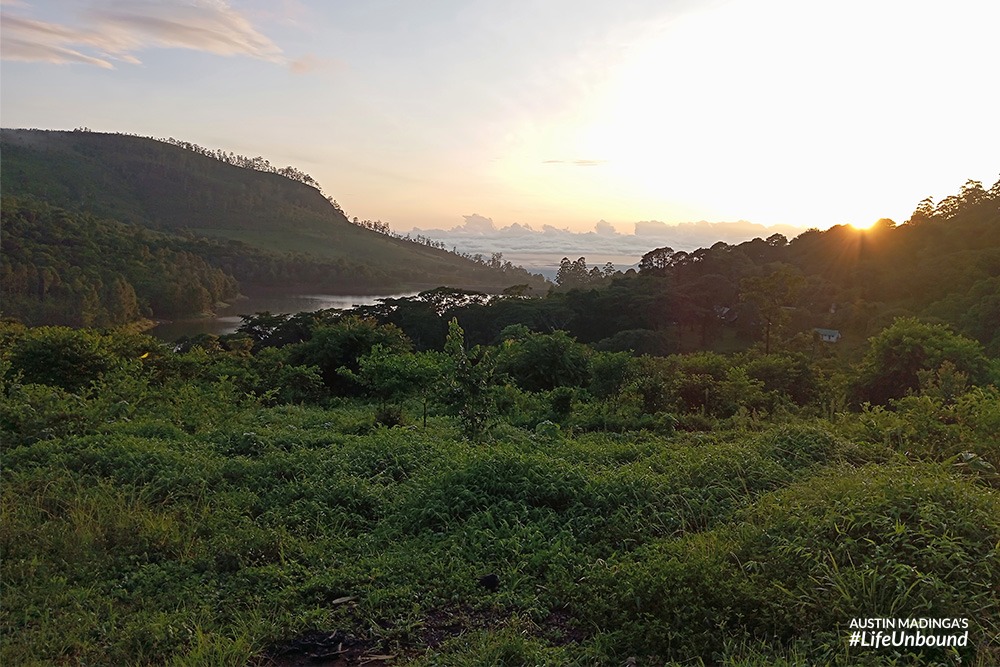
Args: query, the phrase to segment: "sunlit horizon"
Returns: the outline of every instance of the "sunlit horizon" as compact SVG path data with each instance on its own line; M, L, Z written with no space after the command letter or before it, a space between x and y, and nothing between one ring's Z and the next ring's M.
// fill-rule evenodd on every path
M1000 5L972 0L952 3L848 2L822 7L784 0L669 3L635 0L610 7L598 2L509 3L502 8L454 1L420 9L391 1L341 7L317 2L209 2L116 3L91 0L80 3L3 3L3 126L54 129L79 128L177 138L297 167L314 176L351 216L383 220L397 230L456 227L472 213L492 218L498 226L520 225L589 231L600 221L627 235L636 222L747 221L761 225L824 229L841 223L864 229L883 217L903 223L925 196L936 201L957 192L969 178L990 186L1000 176L1000 139L988 129L1000 112L987 72L1000 55L992 30L1000 21Z

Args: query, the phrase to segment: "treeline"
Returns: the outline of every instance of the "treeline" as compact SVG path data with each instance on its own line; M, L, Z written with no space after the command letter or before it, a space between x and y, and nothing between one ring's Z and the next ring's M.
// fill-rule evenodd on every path
M69 324L75 326L115 326L154 316L172 317L210 312L216 303L236 296L238 292L236 279L167 235L84 214L75 214L35 201L4 198L2 205L3 251L0 261L0 289L3 314L34 324Z
M273 166L269 161L261 156L249 157L220 149L210 149L194 143L169 137L165 138L121 132L117 132L112 134L150 139L181 148L203 156L215 159L223 163L245 169L267 173L273 173L293 181L305 184L322 192L322 188L319 183L308 174L292 166L280 167ZM88 127L78 127L73 132L92 132Z
M524 304L500 304L485 312L456 314L464 326L488 343L506 325L519 322L537 330L564 329L584 341L605 349L664 353L698 349L737 349L759 340L769 349L776 344L808 349L818 328L840 331L846 344L855 346L899 317L918 316L949 324L984 344L993 354L1000 353L1000 180L987 191L979 182L969 181L957 195L947 197L935 206L925 199L906 223L899 225L883 219L866 231L839 225L825 231L809 230L791 240L779 234L734 245L722 243L688 252L661 246L643 255L637 271L617 272L611 267L588 267L585 258L562 260L556 279L558 287L546 300Z
M997 185L986 192L974 182L963 188L964 197L944 199L939 213L917 214L903 226L882 221L869 231L839 226L823 232L814 229L790 241L778 234L732 246L721 242L689 253L661 247L643 255L638 271L616 272L612 266L588 267L585 258L562 260L554 288L543 298L527 298L531 291L522 283L495 297L476 292L444 288L357 309L356 314L399 327L419 350L441 349L447 336L447 321L455 317L471 344L494 345L506 328L516 324L542 334L561 330L598 350L662 356L699 350L729 352L759 345L763 353L788 352L817 358L857 351L864 341L900 317L915 317L946 324L981 343L993 355L1000 354L1000 201ZM494 266L502 263L502 255L496 254L487 261ZM820 339L821 328L834 336L832 341Z
M217 304L238 296L240 284L308 285L315 288L338 290L364 289L390 281L391 277L374 268L337 259L324 261L302 255L267 253L235 241L214 240L190 234L168 234L83 213L72 213L36 200L7 197L2 202L3 250L0 260L0 312L28 324L57 324L77 326L115 326L150 317L170 318L189 317L211 312Z

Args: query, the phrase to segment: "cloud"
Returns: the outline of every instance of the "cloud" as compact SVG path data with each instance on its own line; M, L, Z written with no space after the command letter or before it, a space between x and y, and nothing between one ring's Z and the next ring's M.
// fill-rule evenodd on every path
M678 250L690 251L702 247L710 247L719 241L736 244L758 237L765 238L777 232L791 238L801 233L803 229L784 225L766 226L745 221L729 222L693 222L673 224L650 220L633 223L634 233L621 233L609 222L600 219L594 226L593 231L575 232L549 225L536 229L522 222L500 227L490 218L475 214L463 216L464 222L449 229L412 229L411 235L423 235L464 252L487 254L499 252L527 266L541 266L546 262L557 262L563 256L574 258L582 256L602 263L612 256L616 264L627 266L638 261L643 254L657 247L668 246Z
M114 66L108 59L89 55L65 45L86 45L91 38L87 35L66 27L55 24L6 15L0 23L2 56L4 60L48 62L58 64L75 63L84 63L110 69Z
M495 232L496 228L491 218L488 218L475 214L463 216L466 223L459 228L465 233L478 234L483 234Z
M222 0L207 0L147 2L138 0L126 0L85 8L77 25L41 21L5 13L2 22L2 55L4 59L60 64L69 63L83 63L113 69L115 60L135 65L141 62L133 53L152 48L175 48L196 50L226 56L244 56L281 64L289 64L280 47L255 29L249 20Z
M291 71L296 74L305 74L321 70L333 68L338 69L346 67L344 62L321 58L311 54L306 55L288 62L288 66Z
M634 234L636 238L649 239L650 243L660 243L660 239L667 239L681 246L695 244L702 246L709 245L715 241L707 241L707 235L715 235L715 239L733 243L731 239L748 240L757 237L765 238L777 232L791 238L803 232L801 228L785 225L767 226L746 221L709 223L705 221L673 224L652 220L634 222Z
M610 223L602 219L595 224L595 228L594 230L596 234L604 236L613 236L618 235L616 228Z
M541 164L565 164L573 166L581 166L585 167L594 166L598 166L606 163L608 160L585 159L565 160L557 159L543 160Z

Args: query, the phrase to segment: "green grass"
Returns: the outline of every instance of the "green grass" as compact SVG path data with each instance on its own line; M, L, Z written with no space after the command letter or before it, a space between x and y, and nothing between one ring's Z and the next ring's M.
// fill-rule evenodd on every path
M151 413L89 427L89 433L39 440L4 452L0 544L3 550L3 664L245 664L261 659L270 648L311 629L350 632L367 652L397 655L396 664L621 664L631 655L642 663L800 664L801 656L842 664L909 664L846 651L843 626L852 615L965 616L973 623L977 653L965 651L964 660L985 660L996 615L1000 510L995 492L937 465L900 463L882 448L869 458L821 424L665 437L644 433L544 437L508 426L492 444L470 445L447 418L432 418L430 427L374 428L368 407L262 409L235 404L194 429ZM476 582L487 571L501 575L501 590L489 595ZM947 655L924 656L955 665Z

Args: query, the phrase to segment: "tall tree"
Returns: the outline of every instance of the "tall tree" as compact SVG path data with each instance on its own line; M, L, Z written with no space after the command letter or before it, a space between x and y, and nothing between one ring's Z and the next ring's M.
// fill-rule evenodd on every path
M743 300L753 304L756 308L764 324L765 354L770 353L772 335L789 319L788 311L805 282L798 270L791 266L783 264L774 264L769 272L763 275L745 278L741 283L741 294Z

